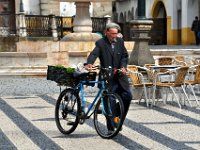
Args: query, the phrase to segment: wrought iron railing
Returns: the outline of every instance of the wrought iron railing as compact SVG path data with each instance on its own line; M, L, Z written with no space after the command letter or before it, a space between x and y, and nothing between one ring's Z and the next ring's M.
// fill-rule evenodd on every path
M50 37L52 36L51 25L51 17L53 16L37 15L25 15L25 21L26 27L27 37ZM19 15L4 14L0 14L0 36L1 36L17 35L17 29L19 29L20 24L19 19ZM57 16L55 17L56 21L56 25L57 27L58 37L59 39L70 32L73 32L73 17L65 17ZM92 32L96 33L98 32L102 34L103 34L106 24L107 19L106 18L102 18L92 17L92 28L93 28Z
M64 17L56 16L56 22L57 26L58 38L60 39L65 35L69 33L72 33L73 31L73 17Z
M106 26L107 18L101 18L93 17L91 18L92 20L92 27L93 31L91 32L97 33L98 32L102 34L104 34L105 26Z
M26 29L28 38L29 37L39 37L37 36L47 37L51 36L50 19L50 17L48 16L32 15L26 15L25 17Z

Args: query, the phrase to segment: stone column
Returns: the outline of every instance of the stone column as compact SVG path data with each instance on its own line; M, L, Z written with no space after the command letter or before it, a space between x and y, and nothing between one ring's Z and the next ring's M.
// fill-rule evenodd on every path
M58 36L56 22L55 15L49 15L50 19L51 29L53 40L58 40Z
M149 49L148 43L150 38L148 35L148 34L151 29L151 25L152 27L153 21L151 20L133 20L131 21L130 22L130 26L132 33L133 31L133 36L132 38L135 42L135 44L132 52L131 52L129 64L135 64L133 65L143 66L146 64L150 64L155 63L154 59Z
M73 22L73 29L74 33L71 33L62 38L62 41L95 41L101 38L101 36L95 33L92 33L92 21L90 16L89 11L90 2L77 2L75 3L76 7L76 15Z
M155 63L153 56L151 54L148 44L150 38L148 35L150 30L153 23L153 21L151 20L147 20L145 16L145 0L138 0L138 15L137 20L134 20L130 21L130 27L133 34L133 36L132 38L135 42L135 44L132 52L131 52L129 64L137 65L139 66L143 66L146 64L150 64Z
M25 18L25 13L24 12L20 12L19 15L19 36L22 37L27 37L26 27Z
M20 0L20 12L24 12L24 7L23 0Z
M90 2L77 2L75 3L76 7L76 13L73 24L73 30L75 33L84 32L92 32L92 21L90 17L89 10Z
M145 0L138 0L138 4L137 2L138 8L138 19L146 19L145 14L146 11L145 10L146 7L144 6L146 5Z
M106 24L111 23L112 22L111 17L112 16L107 15L103 17L107 19Z

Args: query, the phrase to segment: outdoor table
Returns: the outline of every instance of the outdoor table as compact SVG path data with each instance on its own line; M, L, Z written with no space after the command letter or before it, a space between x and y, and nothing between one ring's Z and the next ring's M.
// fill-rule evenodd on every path
M155 99L156 89L157 75L158 74L160 69L175 69L181 66L182 65L158 65L154 66L149 66L150 70L154 70L152 71L153 73L153 93L152 100L154 106L155 104Z
M180 65L157 65L155 66L149 66L151 70L152 69L156 70L163 69L174 69L180 67Z

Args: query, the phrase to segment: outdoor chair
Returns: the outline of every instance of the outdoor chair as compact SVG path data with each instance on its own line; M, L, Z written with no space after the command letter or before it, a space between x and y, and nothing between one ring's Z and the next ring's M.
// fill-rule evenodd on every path
M161 91L162 98L165 104L166 104L167 99L168 95L168 91L171 90L173 94L174 95L179 107L181 108L181 104L177 92L178 94L178 89L179 87L179 91L183 90L184 95L188 101L191 107L191 104L188 97L184 87L184 84L185 78L187 74L189 67L185 66L183 66L178 68L170 70L167 72L161 73L163 72L157 73L158 77L159 75L168 74L175 74L175 76L174 80L171 80L167 82L162 82L158 81L154 82L153 100L153 102L154 106L155 104L155 92L156 88L162 90L168 88L167 89L169 90L166 90L166 98L164 101L163 92L164 91ZM181 96L181 92L180 91L179 96ZM184 106L185 104L185 98L184 100Z
M138 69L141 69L147 71L147 69L139 66L132 65L128 65L128 74L132 82L132 84L133 88L138 89L142 89L143 91L142 90L142 95L139 100L139 104L141 100L144 93L146 104L146 106L149 107L150 93L150 88L152 88L153 84L152 82L145 82L145 80L143 74L141 72L140 73ZM149 94L146 92L149 91Z
M152 71L150 67L153 66L155 66L155 64L145 64L144 66L146 69L147 74L148 78L149 81L152 82L153 82L153 69Z
M173 59L172 57L160 57L156 60L158 61L158 65L161 65L159 66L164 65L172 65L174 60ZM169 70L166 69L160 69L160 72L165 72Z
M174 62L176 65L187 66L187 64L185 60L185 57L181 55L177 55L176 57L175 55Z
M192 80L186 80L185 83L186 88L188 85L196 101L197 105L199 105L199 102L195 93L194 89L195 85L198 85L198 89L199 89L200 79L200 64L197 65L189 67L192 69L195 68L194 79Z
M198 58L193 57L191 60L191 61L193 65L197 65L200 64L200 59Z
M173 65L174 61L174 58L172 57L160 57L156 59L156 61L159 66L163 66L168 65L166 66L170 65ZM171 80L167 78L172 78L174 77L168 74L169 69L162 68L158 71L161 72L167 72L167 73L162 75L163 76L160 75L159 77L161 81L162 79L162 83L163 82Z

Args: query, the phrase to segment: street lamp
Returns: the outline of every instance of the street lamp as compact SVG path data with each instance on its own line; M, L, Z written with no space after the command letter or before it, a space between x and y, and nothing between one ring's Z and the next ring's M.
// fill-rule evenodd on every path
M146 7L145 8L146 5L145 0L138 0L138 4L137 2L138 8L138 19L146 19L145 11Z
M23 0L20 0L20 12L24 12L24 7Z

